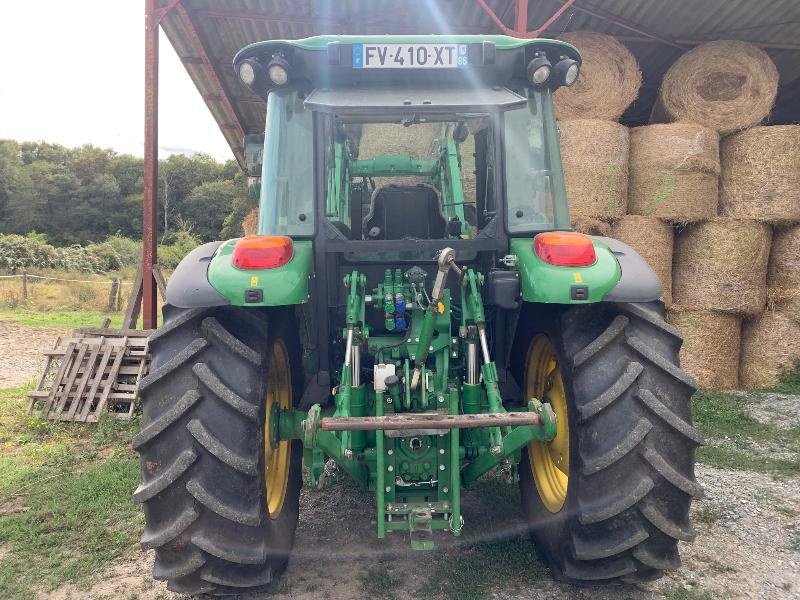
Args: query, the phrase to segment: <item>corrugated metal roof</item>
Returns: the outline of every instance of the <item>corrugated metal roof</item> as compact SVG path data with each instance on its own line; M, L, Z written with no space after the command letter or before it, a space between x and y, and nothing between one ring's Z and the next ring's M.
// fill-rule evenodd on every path
M263 104L240 84L230 64L235 53L249 43L269 39L292 39L321 34L448 33L497 33L497 28L475 0L409 0L402 2L383 0L351 0L325 1L301 0L182 0L162 21L163 28L240 162L242 162L241 133L263 132L265 112ZM718 39L739 39L753 42L764 48L775 62L780 74L780 87L771 123L800 122L800 0L578 0L547 30L546 37L557 37L565 31L590 30L616 35L637 57L643 74L643 86L639 97L622 118L628 124L646 123L663 74L684 51L700 42ZM531 0L528 15L529 30L537 28L562 6L563 0ZM507 25L512 26L516 0L486 0L488 4ZM172 0L161 0L162 7L172 4Z

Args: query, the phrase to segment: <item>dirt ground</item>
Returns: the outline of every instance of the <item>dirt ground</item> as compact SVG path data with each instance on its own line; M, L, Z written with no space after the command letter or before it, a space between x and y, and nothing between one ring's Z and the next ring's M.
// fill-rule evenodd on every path
M697 477L707 493L692 509L697 535L695 543L681 543L683 566L660 580L646 584L605 588L582 588L555 583L544 568L538 567L525 537L516 488L496 481L464 494L465 537L437 536L437 549L427 554L410 551L406 536L392 533L383 542L375 538L374 498L341 481L325 492L304 490L294 553L287 571L273 593L251 597L281 600L440 597L447 587L429 576L438 569L454 575L460 569L493 569L475 544L500 537L518 553L520 565L538 570L534 574L505 569L510 575L483 585L483 590L497 599L561 598L566 599L668 598L673 600L719 598L800 599L800 485L796 479L777 479L761 473L726 470L698 464ZM152 552L145 553L132 546L129 557L100 574L89 587L69 585L41 597L54 599L115 598L150 600L180 597L166 591L165 583L151 580ZM41 350L50 347L57 336L68 332L54 329L20 327L0 322L0 387L23 384L37 375L41 366ZM800 397L765 394L747 397L749 413L758 420L785 428L800 424Z
M70 329L43 327L28 327L16 325L5 321L0 321L0 387L10 387L27 384L35 377L39 376L44 366L43 351L52 349L57 337L70 334Z

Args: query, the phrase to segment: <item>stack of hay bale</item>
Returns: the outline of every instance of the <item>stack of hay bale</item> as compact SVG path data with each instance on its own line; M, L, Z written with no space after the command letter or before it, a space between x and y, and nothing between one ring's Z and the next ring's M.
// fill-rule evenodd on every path
M574 228L590 233L610 235L639 250L662 279L669 320L681 330L685 340L681 355L682 364L704 388L756 388L776 384L780 365L789 366L800 356L800 147L800 126L758 126L770 111L777 91L778 73L766 53L749 44L732 41L706 43L684 54L665 75L651 121L656 124L626 130L620 124L573 119L575 106L583 116L590 113L568 94L587 95L586 90L559 90L554 99L562 133L562 150ZM593 77L598 34L573 34L564 37L584 52L587 67L581 76L584 86L594 88L590 97L601 98L623 95L628 103L636 98L640 78L634 59L624 47L606 42L602 58L619 69L612 71L636 84L633 92L608 75ZM611 173L629 171L626 198L620 194L618 203L600 202L610 197ZM604 114L606 119L618 119L628 104ZM629 139L627 156L619 139ZM596 200L587 209L586 197ZM582 138L595 137L589 144Z

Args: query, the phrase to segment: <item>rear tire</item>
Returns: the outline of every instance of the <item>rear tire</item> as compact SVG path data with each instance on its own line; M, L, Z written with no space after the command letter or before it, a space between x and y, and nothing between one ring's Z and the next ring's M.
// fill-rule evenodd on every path
M291 325L291 315L231 307L187 310L164 306L165 324L150 337L151 372L140 384L143 412L142 429L132 443L141 456L141 482L133 498L144 505L146 527L140 543L144 549L155 549L154 578L168 581L168 590L183 593L239 594L263 588L274 582L286 566L297 522L301 476L301 447L299 441L282 442L285 474L280 498L278 514L269 514L267 500L274 496L266 488L264 441L268 383L282 375L268 373L272 355L282 343L289 362L281 381L289 381L288 397L295 406L299 392L299 347Z
M690 402L696 383L679 368L678 353L682 341L678 331L663 321L663 303L644 304L606 303L565 308L536 305L523 315L515 349L517 376L525 391L526 351L537 332L547 336L556 352L567 399L569 435L569 463L568 484L561 508L537 490L537 476L530 466L535 447L525 448L520 466L520 484L523 507L534 542L556 577L565 581L597 584L651 580L680 565L677 541L691 541L695 536L688 516L691 499L703 494L694 477L694 450L704 438L691 424Z

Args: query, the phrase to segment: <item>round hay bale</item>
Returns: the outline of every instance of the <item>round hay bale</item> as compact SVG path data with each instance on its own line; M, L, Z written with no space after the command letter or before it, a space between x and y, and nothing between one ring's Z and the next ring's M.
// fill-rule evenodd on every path
M800 288L768 288L767 295L767 309L779 312L800 324Z
M800 339L800 323L779 311L766 311L758 317L745 321L742 334L742 348L740 368L740 385L746 389L753 389L773 386L778 383L781 368L792 368L795 360L800 359L800 345L797 340Z
M625 215L627 208L628 159L629 143L628 129L618 123L593 119L559 121L561 147L567 194L570 207L570 214L574 217L588 217L603 220L615 219Z
M656 218L643 216L629 215L619 220L611 226L611 236L629 245L643 257L658 275L662 285L664 302L668 305L672 303L672 263L674 231L670 225Z
M719 163L719 135L713 130L693 123L654 124L630 130L630 169L628 211L633 214L657 216L681 223L713 218L717 215Z
M589 235L600 236L605 236L607 237L611 235L611 225L608 223L594 218L575 216L577 217L571 217L571 226L575 231Z
M691 310L675 305L668 310L668 321L680 331L683 337L683 344L680 351L681 367L694 377L702 388L719 389L734 389L738 387L738 378L740 355L742 318L736 315L704 310Z
M720 185L720 202L721 214L737 218L750 218L773 223L800 222L800 125L757 126L723 139L721 146L722 167Z
M556 118L565 120L593 118L617 121L630 104L637 98L642 79L637 61L627 48L614 38L605 34L590 32L573 32L562 35L561 39L577 47L582 55L581 71L578 79L573 86L559 88L553 95Z
M768 268L768 284L770 288L785 289L795 289L800 290L800 225L776 229L773 236Z
M771 228L759 222L719 218L711 221L689 225L676 236L673 260L673 301L690 309L706 309L748 315L759 313L764 309L766 298L766 284L767 264L771 239Z
M257 235L258 226L259 210L258 208L254 208L247 214L243 220L242 224L242 228L245 236Z
M720 40L702 44L682 55L667 71L660 88L658 102L654 112L654 121L688 121L698 123L716 130L722 135L745 129L761 122L769 113L776 97L778 82L778 72L773 62L764 51L749 43L729 40Z

